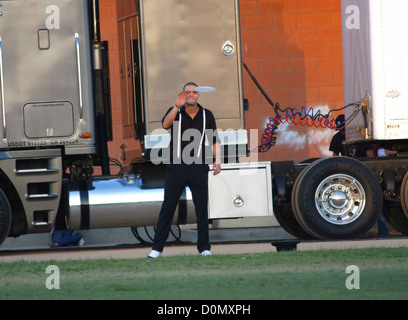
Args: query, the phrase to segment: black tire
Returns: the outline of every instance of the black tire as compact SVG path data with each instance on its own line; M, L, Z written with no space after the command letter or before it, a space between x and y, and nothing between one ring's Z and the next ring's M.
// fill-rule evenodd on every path
M289 204L276 204L275 205L276 201L274 201L274 214L276 219L282 228L287 232L297 238L301 240L314 240L317 239L307 232L301 225L296 218L291 205ZM319 159L317 158L309 158L311 159L306 159L298 162L297 164L308 165ZM304 174L304 170L299 173L299 175ZM273 189L277 189L274 185Z
M408 235L408 171L404 177L401 185L400 192L400 196L401 202L384 201L384 208L383 212L384 216L389 223L396 229L400 232L404 234Z
M404 177L402 182L400 191L401 205L403 211L407 219L408 219L408 172L407 172Z
M405 214L399 202L384 201L383 212L383 214L386 220L398 231L406 235L408 235L408 219Z
M293 211L291 207L287 206L275 206L274 214L278 222L283 229L290 234L297 238L301 240L314 240L315 238L305 231L301 226L296 219Z
M10 205L6 196L2 190L0 188L0 245L2 244L8 235L11 225L11 210Z
M295 216L301 227L314 237L318 239L353 239L364 235L376 222L380 214L383 200L381 187L377 178L369 168L357 160L344 157L334 157L318 160L303 170L296 180L292 192L292 206Z

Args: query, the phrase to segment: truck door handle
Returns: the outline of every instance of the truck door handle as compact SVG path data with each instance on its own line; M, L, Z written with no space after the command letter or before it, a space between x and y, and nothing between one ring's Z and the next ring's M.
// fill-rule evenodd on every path
M225 56L231 56L233 55L235 51L235 47L232 42L228 41L227 41L223 44L222 49L222 51Z
M3 137L3 142L6 142L7 140L6 120L5 98L4 81L3 62L3 56L2 41L0 36L0 73L1 93L1 99L2 117Z
M76 57L77 59L78 84L79 101L80 115L80 122L83 122L83 103L82 90L81 71L80 49L79 36L79 34L75 32Z

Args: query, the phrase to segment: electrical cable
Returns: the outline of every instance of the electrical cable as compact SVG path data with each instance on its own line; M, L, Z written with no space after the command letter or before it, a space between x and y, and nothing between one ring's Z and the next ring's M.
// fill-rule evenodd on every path
M131 227L131 230L136 239L143 245L146 246L151 246L154 240L154 235L152 236L149 231L147 226L142 226L144 227ZM181 230L179 226L180 225L173 225L171 229L170 227L170 232L171 234L174 238L174 242L181 242ZM140 234L139 232L139 228L143 228L145 233L147 237L147 239ZM177 230L173 231L173 227L177 228L175 229ZM154 226L153 230L156 231L156 229Z
M274 103L267 94L244 62L243 65L251 78L262 94L274 109L276 116L274 117L269 117L263 134L261 136L261 144L254 150L250 150L253 152L259 152L261 153L269 151L271 147L276 144L277 136L276 138L278 126L283 123L306 126L309 127L336 129L341 129L347 126L357 115L362 108L363 104L368 102L364 99L358 102L351 103L341 108L336 109L332 109L326 114L322 114L320 110L315 111L313 107L309 108L308 110L303 106L300 111L298 109L289 107L285 109L281 109L279 103ZM344 125L338 126L334 118L330 120L329 119L332 112L339 112L349 107L355 107L355 110L349 118L345 120Z

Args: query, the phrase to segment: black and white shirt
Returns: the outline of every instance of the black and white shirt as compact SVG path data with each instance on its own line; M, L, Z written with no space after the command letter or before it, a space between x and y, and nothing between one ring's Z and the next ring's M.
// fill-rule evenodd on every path
M198 104L199 110L193 120L185 110L185 106L181 107L171 127L170 156L170 162L173 164L177 164L181 163L186 164L203 164L209 161L212 161L212 145L217 142L219 142L216 123L213 113L209 110L204 108ZM173 110L171 106L163 118L162 123L171 110ZM205 148L206 137L211 148ZM181 127L180 124L180 118L181 120Z

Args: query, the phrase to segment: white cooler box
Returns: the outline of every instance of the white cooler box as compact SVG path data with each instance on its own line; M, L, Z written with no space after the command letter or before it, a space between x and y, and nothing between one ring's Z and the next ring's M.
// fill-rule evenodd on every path
M211 170L209 172L209 218L213 219L252 217L273 216L272 182L270 162L255 162L253 163L223 164L221 174L214 176Z

